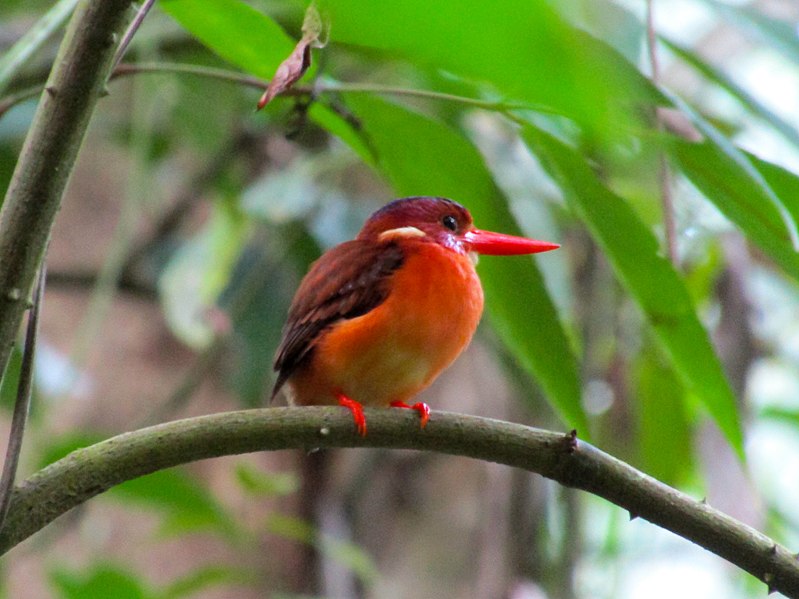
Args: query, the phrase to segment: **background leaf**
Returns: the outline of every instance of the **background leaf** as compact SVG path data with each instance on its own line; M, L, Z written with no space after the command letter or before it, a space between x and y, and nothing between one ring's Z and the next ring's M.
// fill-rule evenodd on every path
M154 599L152 594L147 591L134 573L120 566L107 564L98 564L83 574L78 574L62 569L53 570L50 575L50 581L62 599L107 599L111 597L115 599Z
M557 139L541 130L530 126L524 129L522 135L533 153L541 160L544 167L559 184L570 204L580 216L599 245L603 248L618 277L636 300L687 388L698 396L739 456L743 458L743 437L735 399L705 331L700 323L683 282L669 262L662 257L656 240L625 202L602 184L582 157Z
M240 0L161 0L157 5L176 20L203 43L227 61L258 76L268 79L272 77L277 67L290 53L295 43L274 20Z
M181 470L172 469L159 471L152 474L125 482L109 491L109 496L124 501L149 507L162 513L165 517L161 529L164 534L172 535L199 530L215 532L234 539L237 532L235 522L210 492Z
M541 0L507 0L500 8L490 3L470 5L468 11L456 3L441 3L433 10L422 0L399 2L372 2L368 0L330 0L325 4L330 10L332 24L331 35L334 41L365 46L398 55L479 81L490 81L504 96L538 105L579 120L588 130L595 129L613 138L615 128L628 126L633 120L628 108L635 103L654 100L660 96L645 79L610 47L567 25L548 3ZM577 80L582 93L573 93Z
M795 278L799 278L799 255L792 247L783 222L773 204L764 197L761 188L746 175L728 156L712 143L690 143L679 141L674 144L672 153L683 172L702 193L717 206L720 211L745 233L748 237L781 266L784 271ZM794 219L799 215L795 201L785 188L783 179L777 180L775 172L760 161L759 165L764 177L767 172L775 182L781 185L780 194L783 203Z

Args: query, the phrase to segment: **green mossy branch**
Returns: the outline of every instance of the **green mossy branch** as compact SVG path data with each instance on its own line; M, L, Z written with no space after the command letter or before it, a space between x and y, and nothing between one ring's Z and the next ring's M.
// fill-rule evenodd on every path
M365 447L426 450L505 464L537 473L565 485L591 492L629 511L632 517L640 517L708 549L765 582L770 589L799 599L799 561L788 550L752 528L644 474L584 442L566 435L501 421L435 411L427 427L421 431L416 415L394 410L366 409L369 433L365 439L355 435L350 413L335 407L261 409L224 413L171 422L127 433L77 451L31 476L15 490L5 529L0 535L0 550L4 553L72 508L122 482L159 470L202 459L266 450Z

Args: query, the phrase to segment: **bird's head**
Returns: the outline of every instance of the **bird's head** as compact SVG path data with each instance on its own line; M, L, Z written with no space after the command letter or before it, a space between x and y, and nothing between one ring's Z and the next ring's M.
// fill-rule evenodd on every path
M359 239L381 241L400 240L404 239L434 242L462 254L512 255L529 254L543 252L559 248L558 244L476 229L469 211L459 204L449 199L437 197L410 197L393 201L377 211L367 220L358 236Z

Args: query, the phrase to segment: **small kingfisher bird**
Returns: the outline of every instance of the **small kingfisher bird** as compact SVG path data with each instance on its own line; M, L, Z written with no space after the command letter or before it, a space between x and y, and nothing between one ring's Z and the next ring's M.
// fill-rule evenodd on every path
M272 400L285 385L290 405L341 405L351 410L357 432L365 437L367 429L362 405L407 408L419 412L422 427L426 426L430 410L426 403L406 403L426 387L463 351L473 336L483 311L483 291L475 269L478 254L515 255L543 252L559 248L557 244L475 229L469 211L454 201L438 197L410 197L393 201L371 215L356 238L333 247L312 264L293 298L274 363L278 375L272 393Z

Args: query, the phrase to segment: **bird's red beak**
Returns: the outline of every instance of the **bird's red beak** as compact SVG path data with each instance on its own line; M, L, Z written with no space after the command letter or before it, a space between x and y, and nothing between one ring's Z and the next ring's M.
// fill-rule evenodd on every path
M480 254L493 255L518 255L544 252L560 248L559 244L493 232L474 229L465 233L463 237L472 250Z

